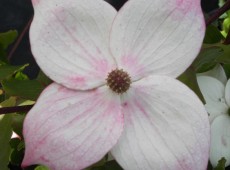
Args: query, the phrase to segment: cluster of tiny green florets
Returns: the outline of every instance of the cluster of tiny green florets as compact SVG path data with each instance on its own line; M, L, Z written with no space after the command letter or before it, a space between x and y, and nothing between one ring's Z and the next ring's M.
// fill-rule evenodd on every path
M123 69L116 69L114 70L113 70L109 73L107 78L106 81L107 79L107 84L111 90L118 94L121 94L125 92L129 89L131 83L131 79L127 72L123 71Z

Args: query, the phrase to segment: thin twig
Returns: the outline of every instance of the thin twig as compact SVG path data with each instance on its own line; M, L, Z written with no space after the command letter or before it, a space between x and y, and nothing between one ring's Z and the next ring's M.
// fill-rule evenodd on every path
M9 107L4 107L0 108L0 116L2 114L6 114L18 112L27 112L34 106L32 105L27 105L23 106L19 106Z
M227 0L229 1L225 1L227 2L212 15L211 14L211 18L210 16L206 21L206 26L210 25L211 23L217 19L223 14L230 9L230 0Z
M33 18L32 16L28 22L20 35L12 48L12 49L9 53L8 58L7 56L8 60L9 61L17 48L22 40L22 39L27 31L29 30L31 23L33 19Z

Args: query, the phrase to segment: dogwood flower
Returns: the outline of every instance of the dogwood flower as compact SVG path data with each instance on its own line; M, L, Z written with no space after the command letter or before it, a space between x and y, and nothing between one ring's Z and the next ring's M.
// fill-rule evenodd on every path
M226 162L225 166L229 166L230 164L230 113L230 80L227 81L223 68L219 65L208 73L205 73L205 75L199 75L197 79L198 80L198 84L204 97L206 102L205 106L210 116L211 130L211 142L210 157L210 161L213 166L217 166L219 160L224 156L227 162Z
M100 160L109 150L116 161L126 170L157 170L161 169L184 170L206 170L209 153L209 123L207 114L203 105L194 93L184 85L175 79L179 75L189 66L199 52L204 35L205 26L199 0L129 0L118 13L113 7L103 0L32 0L35 11L35 15L30 32L30 36L32 51L37 62L41 68L54 82L44 90L33 109L28 113L24 123L24 133L26 148L22 167L33 164L45 164L53 170L81 170Z

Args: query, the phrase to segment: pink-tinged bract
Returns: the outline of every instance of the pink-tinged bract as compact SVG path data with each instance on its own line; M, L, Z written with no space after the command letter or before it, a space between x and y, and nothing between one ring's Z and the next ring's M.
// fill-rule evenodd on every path
M120 98L104 87L89 91L80 91L70 90L64 87L54 83L49 86L41 95L34 108L30 112L26 118L25 122L35 122L32 124L24 123L24 130L26 145L26 154L23 162L23 166L34 164L44 164L48 166L53 170L57 170L61 169L65 170L82 169L89 165L98 161L106 154L117 141L121 134L123 127L123 117L120 106ZM40 122L44 122L41 125Z
M35 15L30 31L30 39L32 46L32 51L38 64L47 75L56 82L72 89L90 89L105 84L105 79L111 68L114 64L114 60L109 51L109 33L113 19L117 13L113 7L101 0L84 0L83 3L78 0L64 0L66 1L58 0L40 0L40 2L34 5Z
M110 150L118 163L126 170L157 170L161 169L178 170L205 170L207 166L210 140L208 116L202 104L192 91L174 78L179 75L189 66L199 52L204 35L204 22L199 0L129 0L117 14L113 7L103 0L32 0L35 11L35 15L30 32L30 36L32 51L39 66L54 82L42 93L33 109L28 114L25 120L23 133L25 138L26 148L22 167L34 164L45 164L53 170L81 170L100 160ZM107 75L114 69L124 70L131 78L130 88L122 94L114 92L106 83Z
M147 170L154 169L158 170L162 169L183 170L205 170L207 165L209 150L207 143L209 138L209 123L203 105L193 93L185 86L178 81L169 77L159 76L150 76L134 83L133 82L133 87L128 94L122 97L122 112L124 112L124 131L116 146L112 150L112 154L116 160L120 163L125 170Z
M125 4L118 13L114 21L112 28L110 46L113 55L117 60L118 66L130 73L133 80L135 80L151 74L158 75L165 75L173 77L176 77L182 73L192 62L200 49L204 34L204 22L199 0L133 0Z

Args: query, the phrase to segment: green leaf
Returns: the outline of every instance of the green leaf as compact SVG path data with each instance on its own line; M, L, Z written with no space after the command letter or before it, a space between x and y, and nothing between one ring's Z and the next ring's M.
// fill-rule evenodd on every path
M114 160L112 161L107 162L105 166L106 170L123 170L118 163Z
M205 35L204 42L205 43L211 44L220 42L223 38L224 40L223 34L222 36L221 32L217 29L218 28L212 25L211 25L207 27Z
M12 133L11 123L12 119L11 115L0 115L0 127L1 131L0 136L0 169L3 170L8 170L9 156L10 156L11 148L9 143ZM7 107L14 106L16 102L16 100L15 98L11 98L1 103L0 104L1 107Z
M18 138L12 138L10 141L10 145L12 149L17 149L17 147L21 140Z
M217 59L217 62L225 64L230 64L230 45L218 44L218 46L222 48L223 52Z
M224 52L222 48L218 46L204 46L198 56L192 64L196 72L199 73L205 72L213 68L218 62L217 63L217 58L221 56Z
M38 75L37 80L45 87L52 83L52 79L51 81L41 70Z
M87 168L86 170L97 170L99 167L99 169L104 166L104 165L106 162L105 156L104 158L99 161L96 163Z
M204 101L205 101L201 92L198 85L196 77L196 73L194 69L191 67L189 67L182 75L178 77L178 81L179 80L185 84L191 89L195 92L202 102L204 103Z
M210 162L209 160L207 170L213 170L213 168Z
M20 80L29 80L28 76L21 71L17 72L15 75L15 79Z
M33 170L50 170L48 167L44 166L40 165L42 166L38 166Z
M17 31L15 30L11 30L9 31L4 33L0 33L0 64L3 63L8 63L7 55L6 50L9 45L14 42L18 35Z
M106 162L104 166L97 167L93 167L89 170L123 170L118 163L114 160Z
M4 49L2 44L0 44L0 65L7 63L8 63L7 59L6 56L7 58L7 54L5 50L6 49Z
M16 138L14 138L10 140L10 144L12 149L10 157L10 163L15 166L15 165L19 166L21 163L23 158L24 152L24 141L23 143L20 139Z
M18 32L15 30L10 30L4 33L0 33L0 43L4 50L5 49L10 45L10 44L14 42L18 35Z
M224 64L223 67L226 74L228 80L230 77L230 64Z
M222 43L218 43L216 44L209 45L207 44L203 45L203 47L200 53L194 62L193 65L195 68L197 72L202 72L207 71L209 70L211 65L214 65L218 63L226 64L230 64L230 45L220 44Z
M0 168L1 170L5 170L9 169L7 167L9 162L9 158L10 152L11 149L9 145L9 141L11 137L12 133L11 124L11 115L0 115L0 127L1 131L0 136Z
M4 90L0 89L0 103L4 101L5 99L5 95L4 97L3 91Z
M12 79L10 80L4 80L2 81L2 85L4 90L7 95L20 97L24 99L34 100L35 101L44 88L37 80L20 80Z
M229 17L225 19L223 23L223 31L221 32L223 36L224 35L226 37L230 29L230 17L228 16Z
M13 131L19 135L21 137L22 137L22 133L23 123L25 116L24 114L13 114L12 117L12 125Z
M226 160L223 156L218 162L218 165L212 170L225 170L225 166Z
M27 63L26 65L20 66L3 65L0 66L0 81L9 77L10 76L11 76L17 72L20 71L25 70L23 69L29 65Z

